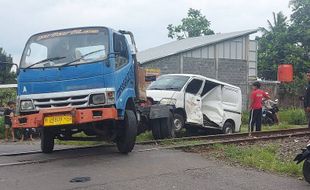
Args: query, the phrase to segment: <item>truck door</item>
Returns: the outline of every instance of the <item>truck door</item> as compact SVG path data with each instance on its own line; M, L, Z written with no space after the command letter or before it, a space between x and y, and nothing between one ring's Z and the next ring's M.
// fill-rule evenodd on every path
M193 79L187 86L185 92L185 109L187 116L187 122L192 123L203 125L203 115L201 109L201 103L200 90L202 86L203 81L198 79Z
M115 80L116 98L116 108L120 110L122 110L122 114L124 114L125 106L126 108L127 99L131 97L135 97L135 83L134 66L132 57L129 52L129 48L125 37L126 36L115 33L114 32L113 37L114 52L116 52L115 59L115 72L114 76Z

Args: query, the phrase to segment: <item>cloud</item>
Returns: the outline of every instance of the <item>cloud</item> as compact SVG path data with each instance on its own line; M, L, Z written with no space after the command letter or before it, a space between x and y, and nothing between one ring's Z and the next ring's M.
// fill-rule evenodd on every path
M272 12L284 11L287 16L290 12L288 5L289 0L259 0L255 1L241 0L219 0L215 1L211 0L172 0L168 1L164 0L133 0L129 1L123 0L63 0L26 0L22 1L12 0L0 0L1 12L0 11L1 24L0 47L2 47L9 53L13 55L15 62L19 61L25 42L32 34L44 31L65 28L80 26L106 26L111 27L117 30L122 29L131 30L135 35L138 48L141 50L149 48L171 41L167 36L167 30L166 28L168 24L179 24L181 19L186 16L187 10L190 8L200 9L211 22L211 28L217 32L228 32L256 28L262 26L266 26L267 19L271 19Z

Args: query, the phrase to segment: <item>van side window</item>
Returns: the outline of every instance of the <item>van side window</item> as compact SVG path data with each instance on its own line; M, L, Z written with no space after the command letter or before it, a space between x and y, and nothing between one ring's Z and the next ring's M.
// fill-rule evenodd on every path
M127 46L126 39L123 35L121 35L114 33L113 36L114 52L117 53L115 57L116 57L115 60L116 63L115 68L118 69L122 67L123 66L128 63L128 50Z
M202 85L203 80L202 82L202 80L194 79L188 84L188 85L186 89L186 92L189 93L194 94L194 95L198 93Z
M213 82L209 81L205 81L205 82L201 95L201 97L205 95L207 93L214 88L220 84L217 84Z

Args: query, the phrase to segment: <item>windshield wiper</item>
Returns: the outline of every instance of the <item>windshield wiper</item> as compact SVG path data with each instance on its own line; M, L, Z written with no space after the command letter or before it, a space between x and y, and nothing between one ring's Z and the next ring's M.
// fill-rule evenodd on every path
M80 58L74 60L64 64L59 67L61 67L66 66L81 60L86 57L92 54L99 53L97 52L104 51L104 49L100 49L100 50L93 51L81 56Z
M25 69L31 68L32 67L38 64L49 61L53 61L63 59L67 57L61 56L63 57L59 56L57 57L47 58L32 64L24 68Z

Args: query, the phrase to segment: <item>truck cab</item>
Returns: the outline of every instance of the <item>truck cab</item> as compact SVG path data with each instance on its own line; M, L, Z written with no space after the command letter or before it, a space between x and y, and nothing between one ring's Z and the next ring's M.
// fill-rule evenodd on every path
M110 140L116 142L120 152L127 153L133 149L137 132L138 114L136 110L135 102L138 97L135 49L136 51L132 32L118 31L105 27L83 27L44 32L32 35L26 44L20 62L20 68L17 80L18 84L17 115L13 120L13 128L33 128L37 127L41 129L41 150L47 153L52 152L54 145L54 138L65 140L73 140L75 133L83 132L100 140ZM125 36L129 34L133 48L132 50Z

